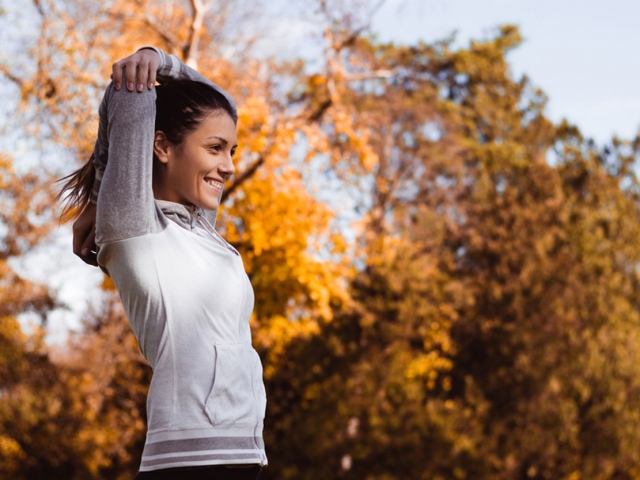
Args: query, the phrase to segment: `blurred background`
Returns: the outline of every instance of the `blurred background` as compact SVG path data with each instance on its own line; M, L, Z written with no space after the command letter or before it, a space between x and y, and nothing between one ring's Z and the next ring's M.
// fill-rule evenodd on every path
M260 478L285 480L348 479L640 479L640 187L637 176L640 157L639 4L630 0L537 0L273 0L0 0L0 479L131 479L136 475L145 433L145 398L151 372L139 351L109 278L72 255L69 219L59 219L55 181L89 159L97 130L97 110L113 62L148 44L175 54L229 91L239 106L237 166L218 220L219 231L241 252L257 298L252 323L254 345L263 359L268 399L265 440L270 463Z

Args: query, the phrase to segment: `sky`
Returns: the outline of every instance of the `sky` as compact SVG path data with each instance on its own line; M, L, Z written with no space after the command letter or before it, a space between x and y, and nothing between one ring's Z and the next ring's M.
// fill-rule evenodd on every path
M398 43L414 43L421 39L428 42L444 38L457 31L456 45L468 45L469 40L487 38L498 25L509 23L518 25L524 40L523 44L508 55L515 77L525 74L549 96L547 114L554 122L564 118L579 126L584 135L601 142L607 141L615 134L628 139L638 134L640 124L640 0L387 0L373 18L372 30L378 33L380 40Z
M456 46L466 46L470 40L488 38L498 25L509 23L518 25L524 38L523 44L508 55L515 77L525 74L550 97L546 114L556 122L564 118L578 125L584 134L602 143L617 134L624 138L631 138L637 134L640 126L640 27L640 0L634 0L411 0L387 0L373 18L371 26L380 41L411 44L421 40L430 42L447 37L456 32ZM34 252L20 261L19 269L29 277L46 282L58 291L58 297L70 306L71 310L59 310L49 319L52 342L63 341L67 330L78 328L78 312L97 300L95 293L102 276L97 269L89 269L71 253L69 228L62 228L56 232L47 248ZM312 31L318 41L317 24L309 20L300 20L299 12L291 12L288 2L286 8L276 12L266 33L270 35L272 48L282 50L287 47L291 54L305 56L312 64L319 54L317 47L309 47ZM56 258L51 262L52 250Z

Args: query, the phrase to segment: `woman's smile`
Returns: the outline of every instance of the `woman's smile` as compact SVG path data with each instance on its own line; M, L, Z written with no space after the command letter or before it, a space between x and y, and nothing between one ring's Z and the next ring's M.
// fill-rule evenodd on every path
M210 177L205 177L204 180L209 186L218 192L220 192L225 184L221 181L217 180Z

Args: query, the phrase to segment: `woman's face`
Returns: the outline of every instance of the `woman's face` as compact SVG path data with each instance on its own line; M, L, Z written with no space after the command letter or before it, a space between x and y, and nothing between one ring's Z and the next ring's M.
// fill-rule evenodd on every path
M233 156L237 147L236 127L231 117L225 112L217 111L204 118L197 129L188 134L180 145L172 145L160 132L156 132L154 150L161 166L157 181L154 185L154 193L156 198L210 210L218 209L220 196L225 182L234 173Z

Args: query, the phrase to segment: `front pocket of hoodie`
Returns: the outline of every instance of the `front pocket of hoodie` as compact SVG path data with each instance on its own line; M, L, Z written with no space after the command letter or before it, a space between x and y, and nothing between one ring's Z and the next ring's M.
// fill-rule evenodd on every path
M264 409L256 394L256 360L257 354L249 344L220 344L215 346L215 369L213 386L205 404L205 411L212 425L254 425L262 421L264 414ZM262 386L262 377L260 381Z

